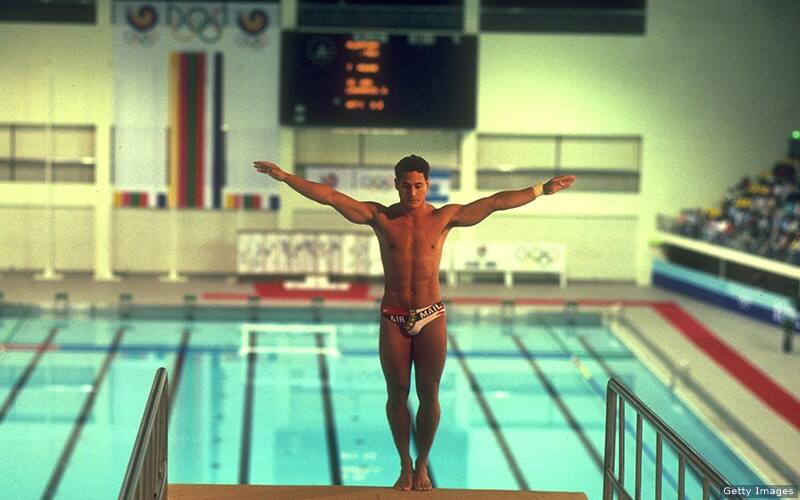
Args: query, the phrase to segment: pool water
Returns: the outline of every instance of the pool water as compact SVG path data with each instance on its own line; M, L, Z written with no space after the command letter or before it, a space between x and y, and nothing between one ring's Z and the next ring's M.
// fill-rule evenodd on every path
M108 315L58 317L34 311L0 317L0 491L0 498L111 498L118 493L155 371L161 365L169 370L172 400L169 437L169 482L174 483L204 483L392 485L400 467L384 413L385 388L377 353L378 314L374 307L321 309L314 321L309 308L271 308L262 310L257 323L274 325L267 331L246 328L246 314L230 313L190 321L177 319L139 317L123 321ZM606 382L613 375L629 387L732 483L754 484L763 482L633 356L602 323L599 314L584 313L572 324L560 313L521 308L504 315L500 307L453 305L448 310L449 353L440 385L441 421L429 462L435 487L583 491L591 498L601 498ZM645 424L642 482L646 498L653 496L655 433ZM630 407L626 413L626 487L633 492L635 415ZM675 496L677 458L664 446L663 497ZM687 474L687 498L701 498L696 478ZM280 325L308 325L304 331L282 331ZM312 351L319 346L338 349L338 355ZM413 386L409 406L417 410ZM255 349L243 352L251 337ZM315 332L315 325L327 325L322 333Z

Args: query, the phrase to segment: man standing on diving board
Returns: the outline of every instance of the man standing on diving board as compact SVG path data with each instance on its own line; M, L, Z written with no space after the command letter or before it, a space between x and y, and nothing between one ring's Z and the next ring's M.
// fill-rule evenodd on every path
M381 306L379 353L387 388L386 412L401 464L400 476L393 487L403 490L430 490L431 486L427 468L429 454L440 417L438 390L445 361L447 344L445 309L440 297L439 270L443 244L451 228L475 225L496 211L514 208L527 204L543 194L550 195L567 188L574 182L575 176L557 176L545 183L514 191L502 191L465 205L449 204L437 209L425 202L429 186L429 163L419 156L411 155L400 160L395 167L395 184L400 201L387 207L375 202L358 201L324 184L309 181L284 171L274 163L263 161L253 162L258 171L286 184L302 195L318 203L331 206L352 223L371 225L379 241L385 279L385 288ZM415 366L415 380L419 406L416 417L418 457L413 465L409 450L410 430L410 416L407 404L412 361Z

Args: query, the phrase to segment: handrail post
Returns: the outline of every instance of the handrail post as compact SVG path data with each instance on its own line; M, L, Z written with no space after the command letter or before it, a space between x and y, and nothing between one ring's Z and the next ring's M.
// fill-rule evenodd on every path
M603 475L603 500L611 500L613 497L613 488L610 476L613 476L614 463L615 459L615 442L616 438L615 434L616 424L616 403L617 397L609 383L607 388L606 403L605 440L605 445Z
M169 404L169 389L166 369L161 367L156 372L122 484L118 498L120 500L142 499L146 498L160 500L167 498L167 475Z

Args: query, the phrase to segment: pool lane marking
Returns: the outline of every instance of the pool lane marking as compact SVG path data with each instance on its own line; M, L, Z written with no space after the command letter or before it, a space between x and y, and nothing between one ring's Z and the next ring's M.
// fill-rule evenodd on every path
M182 376L186 355L191 334L191 328L186 328L182 333L179 347L173 370L173 375L171 381L169 392L169 418L171 419L173 413L172 411Z
M36 346L36 353L33 358L29 361L23 372L16 382L0 408L0 423L1 425L15 401L20 391L24 388L39 362L44 354L49 351L53 339L58 331L58 327L52 327L49 331L47 336L44 341Z
M607 363L606 358L596 351L589 343L584 335L577 335L577 339L590 355L600 366L606 374L610 377L616 378L621 381L622 380L621 376L614 371ZM599 391L604 394L602 386ZM637 360L634 356L632 360Z
M19 330L27 317L28 316L23 316L18 319L17 323L13 326L9 333L1 344L8 344L13 338Z
M412 442L415 450L418 454L418 450L416 445L417 439L417 433L415 421L417 419L411 417L414 413L410 403L407 402L409 412L411 428L411 432ZM427 466L429 479L431 483L432 488L437 488L436 483L432 465L431 466L431 461L429 458Z
M329 373L327 363L327 357L324 351L321 350L325 348L325 342L322 333L315 333L316 344L320 351L317 355L323 407L326 425L325 427L331 479L331 485L342 485L340 454L336 430Z
M466 360L454 336L448 335L450 343L462 369L468 380L471 388L480 406L486 421L493 433L515 479L520 490L530 490L522 472L502 432L499 424L493 414L478 383L476 378L467 365Z
M513 334L512 339L533 370L540 383L557 406L571 429L577 436L583 445L600 472L602 473L603 467L603 460L586 435L581 425L566 405L555 387L543 371L536 360L527 349L525 345L517 334Z
M564 341L551 324L545 318L540 317L536 320L543 325L548 334L560 348L565 355L569 357L572 362L584 378L593 388L597 394L605 397L605 392L603 386L596 381L591 374L590 370L585 366L581 360ZM622 380L620 376L614 372L601 356L597 355L596 351L591 350L591 354L594 360L599 364L609 377L613 377ZM577 335L576 331L576 336L585 348L586 346L583 335Z
M246 377L243 416L240 451L239 478L239 484L249 484L249 475L251 452L252 437L253 403L254 383L256 364L255 339L254 332L248 331L248 344L250 348L247 354L246 363L246 369L247 373Z
M73 426L71 433L64 448L42 496L43 499L49 499L54 496L79 438L84 425L91 413L97 395L104 380L110 366L114 359L125 332L125 328L118 328L116 332L110 348L94 380L90 391Z
M573 363L592 388L605 406L606 400L606 395L603 386L594 378L589 370L572 351L561 338L552 325L543 318L538 318L538 320L545 328L548 333L559 346L563 352L569 355ZM621 381L623 380L605 361L589 343L583 335L577 335L578 340L595 362L599 364L607 376L615 378ZM662 467L662 473L665 478L667 483L677 491L678 487L677 482L670 472ZM648 444L643 441L642 448L645 455L655 464L656 460L655 454ZM635 429L631 423L626 420L624 426L627 432L635 439L636 434Z

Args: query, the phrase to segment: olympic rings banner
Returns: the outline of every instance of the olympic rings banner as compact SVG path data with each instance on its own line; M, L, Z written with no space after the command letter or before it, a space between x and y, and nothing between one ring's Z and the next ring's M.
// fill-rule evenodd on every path
M279 122L278 118L280 49L279 15L277 3L167 2L117 1L114 12L114 83L115 95L112 178L117 190L168 193L169 207L224 208L226 195L248 196L269 199L278 193L277 183L255 172L251 165L254 159L267 158L280 162Z

